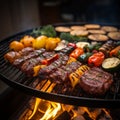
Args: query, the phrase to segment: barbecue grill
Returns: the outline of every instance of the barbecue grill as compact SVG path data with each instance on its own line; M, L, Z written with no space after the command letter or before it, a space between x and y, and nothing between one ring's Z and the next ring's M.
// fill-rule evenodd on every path
M66 104L81 106L94 107L104 107L109 108L107 107L115 108L119 108L120 106L120 72L114 75L114 84L111 89L111 90L107 92L104 96L100 97L93 97L85 95L81 96L80 97L80 93L75 91L75 95L72 93L66 92L68 93L63 94L59 92L63 89L61 89L61 86L57 86L57 90L58 91L54 92L54 88L51 92L47 92L47 89L51 87L55 83L53 83L48 80L41 81L36 77L32 78L28 77L22 72L18 69L10 64L11 63L6 62L3 56L4 56L5 52L6 54L9 50L9 46L10 42L14 40L18 40L27 34L27 35L31 33L33 29L31 29L17 34L5 39L0 42L0 76L1 80L2 80L10 86L16 89L18 89L29 95L41 98L42 99L53 101ZM64 26L79 25L83 25L79 23L70 23L68 24L57 24L53 26L60 26L60 25ZM43 89L46 85L46 89L44 91ZM119 27L118 25L117 27ZM77 90L77 87L76 88Z

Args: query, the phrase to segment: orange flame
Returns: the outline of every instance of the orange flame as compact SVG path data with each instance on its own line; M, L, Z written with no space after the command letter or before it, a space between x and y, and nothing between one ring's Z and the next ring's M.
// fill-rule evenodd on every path
M61 107L60 103L50 102L50 103L47 110L46 111L42 118L39 119L42 120L49 120L50 118L54 118L58 112L60 109L61 111Z
M35 103L34 109L32 113L28 119L29 120L31 120L32 119L36 112L37 111L38 111L43 114L42 118L39 119L42 120L49 120L53 119L59 114L61 113L59 112L67 111L68 113L72 112L72 114L71 118L73 119L78 116L80 115L82 116L85 112L88 113L89 117L93 120L96 120L97 116L101 113L102 109L105 113L105 114L111 118L109 112L104 108L96 108L95 110L91 111L90 112L89 108L85 107L78 107L78 109L74 109L74 106L70 105L66 105L54 102L46 101L39 98L36 98ZM55 85L55 84L52 83L48 80L46 84L45 84L41 90L42 91L51 92L53 89ZM42 108L45 107L45 109Z
M41 90L42 91L51 92L53 89L55 85L54 82L52 85L51 82L48 80L47 82ZM34 109L32 113L29 117L28 119L31 120L29 119L33 119L32 118L35 114L41 101L41 99L36 97L36 99Z

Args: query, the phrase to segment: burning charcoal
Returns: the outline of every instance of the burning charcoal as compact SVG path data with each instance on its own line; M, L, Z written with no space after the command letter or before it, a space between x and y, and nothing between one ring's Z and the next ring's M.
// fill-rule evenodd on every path
M73 118L73 120L87 120L82 116L75 116L77 117Z
M97 116L96 120L112 120L111 116L109 115L111 114L106 113L103 109L100 114Z
M86 120L93 120L92 117L91 119L89 115L86 111L83 115L83 116L85 119Z
M71 118L70 114L66 111L63 112L63 113L58 116L55 120L71 120Z

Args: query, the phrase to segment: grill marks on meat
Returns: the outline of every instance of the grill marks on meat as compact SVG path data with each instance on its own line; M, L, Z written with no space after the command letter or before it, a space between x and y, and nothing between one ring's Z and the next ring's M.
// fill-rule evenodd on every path
M29 59L24 62L21 67L21 70L27 74L28 76L32 76L34 73L33 69L36 65L40 65L42 61L42 60L51 58L51 57L55 55L55 52L45 52L40 54L38 55L40 56L33 58Z
M92 68L84 73L81 78L80 81L79 86L80 84L80 86L86 93L97 96L100 95L104 95L108 89L109 89L113 82L113 76L109 73L106 72L99 68L95 67Z
M49 65L41 69L40 68L39 74L39 78L42 79L48 79L50 74L57 70L57 68L60 68L63 64L63 66L66 65L69 58L68 56L63 54L58 54L61 56L59 58Z
M12 63L17 59L23 56L25 56L31 52L33 52L35 50L31 47L27 47L25 48L24 48L20 51L19 52L13 51L11 51L5 54L4 57L4 58L10 62L11 63Z
M13 63L13 65L17 66L15 67L20 67L23 63L24 62L29 59L34 58L45 52L45 49L43 48L39 50L35 50L29 53L28 55L20 57L21 58L16 59Z
M69 76L72 72L73 72L82 65L81 64L81 63L77 61L75 62L70 62L72 63L65 65L67 66L61 66L61 67L56 69L56 72L55 70L52 74L51 73L49 77L50 79L51 80L57 83L68 82Z
M34 48L30 47L26 47L24 48L20 51L18 52L22 55L20 56L24 56L28 54L29 54L29 53L34 51Z

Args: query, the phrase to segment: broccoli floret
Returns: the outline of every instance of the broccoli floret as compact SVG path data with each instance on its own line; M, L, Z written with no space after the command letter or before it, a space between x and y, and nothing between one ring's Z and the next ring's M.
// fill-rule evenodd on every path
M53 26L51 25L46 25L48 26L44 26L42 27L40 33L41 31L41 35L45 35L49 37L56 37L56 32Z
M51 25L48 25L41 27L33 30L31 34L37 37L37 36L44 35L48 37L56 37L56 32L53 26Z
M76 42L83 41L87 41L87 37L78 36L74 36L69 33L61 33L60 36L60 38L65 40L69 42Z
M65 40L71 42L69 41L73 42L73 38L72 35L71 35L68 33L61 33L60 36L61 39Z

